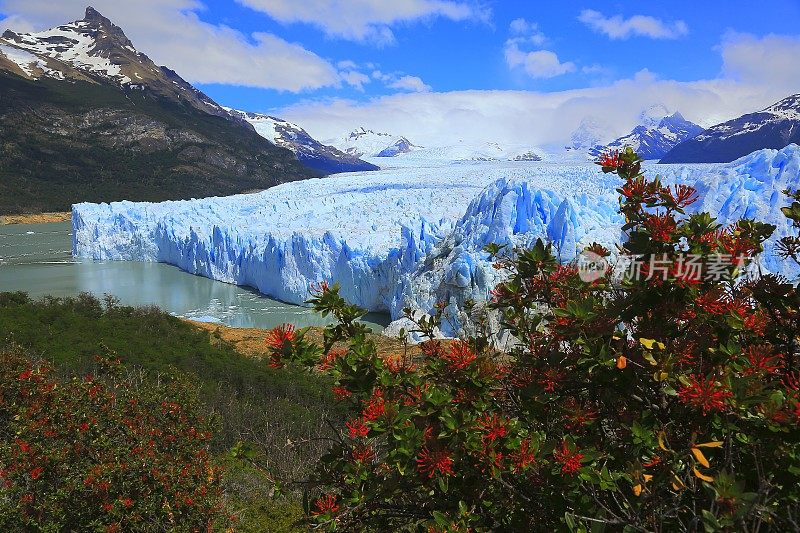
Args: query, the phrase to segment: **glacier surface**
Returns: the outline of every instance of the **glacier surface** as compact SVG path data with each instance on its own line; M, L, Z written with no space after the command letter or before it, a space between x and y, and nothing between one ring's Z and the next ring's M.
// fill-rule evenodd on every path
M497 161L424 164L418 157L415 166L401 164L383 171L346 174L285 184L259 193L220 198L154 203L80 204L73 206L73 254L98 260L165 261L193 274L255 288L267 296L298 305L308 299L310 286L321 281L339 282L345 298L372 311L387 312L396 320L405 306L427 312L442 301L456 307L466 299L484 300L498 279L483 249L489 243L528 245L540 237L553 242L563 261L572 259L580 249L594 241L610 246L620 241L622 220L617 211L619 178L601 173L595 165ZM726 165L648 165L646 172L661 175L666 183L687 183L696 186L702 197L693 209L709 211L723 223L747 216L777 224L776 238L791 232L779 209L788 203L781 190L800 187L800 147L792 145L782 150L763 150ZM770 242L764 255L765 268L795 278L799 270L776 258Z

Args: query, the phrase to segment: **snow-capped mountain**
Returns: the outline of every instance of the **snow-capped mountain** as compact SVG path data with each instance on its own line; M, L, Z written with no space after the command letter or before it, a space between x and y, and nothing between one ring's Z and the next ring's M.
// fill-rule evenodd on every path
M615 140L604 147L591 149L589 154L596 156L605 151L614 150L621 150L627 146L633 148L644 160L660 159L677 145L696 136L703 131L703 128L687 120L678 112L657 119L650 113L646 112L640 117L642 123L634 128L631 133Z
M569 152L579 152L588 156L591 151L600 148L606 142L613 137L608 134L608 128L594 117L585 117L581 122L578 128L571 134L569 144L564 147Z
M400 137L396 142L384 149L375 156L378 157L395 157L401 154L408 153L420 148L412 143L404 137Z
M676 146L661 159L660 163L696 163L729 162L758 150L767 148L781 149L792 143L800 143L800 94L794 94L758 112L747 114L733 120L711 127L695 137Z
M418 148L404 137L382 132L378 132L360 127L340 139L326 142L344 152L356 157L392 157L401 153L406 153Z
M228 112L245 120L253 126L258 134L276 145L290 150L295 153L298 159L307 166L324 174L378 170L379 167L330 146L325 145L310 136L302 127L284 120L264 114L241 111L228 108L223 108Z
M32 81L43 78L113 84L126 91L142 91L158 97L189 104L197 109L210 114L222 116L228 115L220 106L173 71L165 67L158 66L144 54L137 51L121 29L91 7L87 7L84 19L36 33L19 33L9 30L5 31L0 39L0 69L19 75Z
M157 66L145 55L138 52L120 28L89 7L83 19L38 33L18 33L8 30L0 38L0 145L11 148L0 151L0 168L13 171L0 181L0 214L68 210L71 204L83 201L145 200L154 201L232 194L266 189L276 184L311 177L312 171L300 163L292 152L267 141L245 120L233 116L169 68Z

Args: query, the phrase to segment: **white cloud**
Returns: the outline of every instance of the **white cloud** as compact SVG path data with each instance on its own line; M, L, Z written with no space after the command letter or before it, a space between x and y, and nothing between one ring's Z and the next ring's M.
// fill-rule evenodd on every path
M432 90L430 86L424 83L422 79L416 76L407 75L401 72L386 73L379 70L374 70L371 75L373 79L383 82L386 87L405 91L416 92L428 92Z
M274 19L283 23L291 23L300 22L312 24L324 30L328 35L356 41L371 41L380 44L389 44L394 42L394 35L390 27L394 24L438 17L459 21L473 20L487 21L490 15L489 11L472 2L445 0L237 0L240 4L267 14Z
M575 63L569 62L562 63L554 52L546 50L539 50L531 52L525 52L520 49L517 43L513 41L506 42L505 55L507 65L512 68L524 67L525 72L534 78L550 78L576 71Z
M749 34L727 33L720 48L723 61L723 70L726 76L744 83L775 84L790 87L794 86L794 92L800 92L800 36L791 36L769 35L759 38Z
M121 2L117 0L94 0L93 4L100 12L122 27L139 51L146 53L158 64L169 66L191 82L229 84L282 90L295 92L340 84L342 80L334 66L314 53L297 44L288 42L272 34L258 33L248 36L227 26L209 24L199 19L197 12L204 7L197 0L138 0L134 2ZM0 0L0 11L11 15L6 21L12 28L22 31L52 27L82 17L87 0Z
M358 68L358 66L354 61L350 60L348 60L338 61L337 66L339 69L354 70Z
M353 70L351 71L344 71L339 73L340 76L346 83L362 92L364 91L364 85L369 83L373 80L370 77L358 71Z
M626 39L632 36L642 36L657 39L676 39L689 33L688 25L682 20L666 22L650 16L636 15L626 19L620 14L609 18L597 11L587 9L582 11L578 19L594 30L607 36L612 39Z
M427 92L431 91L431 87L424 83L422 79L416 76L405 75L393 82L388 84L387 87L403 90L414 92Z
M536 23L530 22L522 18L513 20L509 27L509 31L513 37L508 40L506 44L514 43L518 44L529 43L539 46L543 45L546 41L545 35L540 31Z
M718 49L725 64L720 78L685 82L662 79L649 70L642 70L631 78L595 87L546 93L527 91L461 91L457 92L398 94L360 103L344 100L305 102L280 110L280 116L301 124L316 138L334 138L358 125L404 135L415 143L434 146L459 140L526 143L533 147L564 143L585 117L593 116L600 122L611 124L616 128L609 133L617 136L626 135L636 123L640 112L656 104L680 112L688 119L707 127L765 107L797 91L800 69L793 60L800 52L800 36L768 36L760 38L747 35L729 34Z

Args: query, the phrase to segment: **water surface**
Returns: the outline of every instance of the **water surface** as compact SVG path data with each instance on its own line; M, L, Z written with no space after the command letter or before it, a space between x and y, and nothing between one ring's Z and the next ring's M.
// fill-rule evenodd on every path
M115 296L125 305L138 306L155 305L177 316L199 320L219 323L235 327L268 328L288 322L297 326L324 325L329 322L308 309L272 300L252 290L189 274L171 265L143 262L92 261L71 256L71 223L60 223L29 225L0 225L0 291L25 291L35 298L46 296L75 296L85 291L101 297L106 293ZM388 324L388 315L369 314L366 321L376 330Z

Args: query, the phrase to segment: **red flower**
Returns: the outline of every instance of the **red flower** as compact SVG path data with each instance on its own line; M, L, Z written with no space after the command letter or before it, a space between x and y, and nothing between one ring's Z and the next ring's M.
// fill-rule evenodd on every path
M690 384L682 387L678 392L679 398L682 402L701 409L704 417L710 411L714 410L723 411L727 406L727 400L733 397L732 392L724 385L717 383L712 377L704 378L702 376L692 375L689 378Z
M587 408L582 407L574 398L570 398L565 402L564 406L566 410L565 419L565 428L569 430L576 430L581 428L585 425L592 423L597 417L597 412Z
M442 342L435 340L427 340L419 345L419 347L425 356L431 358L436 358L442 356Z
M645 221L644 224L650 233L652 240L659 242L670 242L672 239L672 235L676 228L676 223L672 216L668 215L649 215Z
M577 449L574 451L569 450L569 445L567 441L563 439L561 447L554 450L554 456L557 462L562 463L562 468L561 470L563 475L573 474L581 468L581 461L584 457L584 454L579 453Z
M377 390L373 393L373 397L369 401L365 402L366 404L362 412L362 418L366 421L374 421L384 415L385 411L385 403L381 391Z
M768 345L761 345L757 346L750 346L745 351L749 366L743 370L743 375L750 375L762 373L769 374L776 372L783 367L783 354L774 354Z
M681 184L677 185L674 185L674 191L669 191L676 204L680 208L684 208L696 202L699 198L696 189L688 185Z
M31 378L33 371L29 369L24 371L19 374L19 380L23 381L28 380Z
M351 422L346 422L346 427L348 428L351 438L366 437L369 432L369 427L365 424L363 419L359 418Z
M524 470L529 466L535 462L535 453L530 448L531 443L529 439L521 441L519 450L511 454L511 460L513 464L514 473Z
M106 502L102 504L102 509L106 512L110 512L113 510L113 506L111 503L107 502Z
M310 293L314 296L321 296L327 293L330 289L329 283L327 281L323 281L319 283L310 283Z
M32 480L36 480L37 479L41 476L44 471L45 470L41 467L37 467L30 471L30 476Z
M646 201L650 199L652 195L647 183L642 177L631 180L629 180L619 191L625 198L630 199L638 198Z
M353 459L357 462L362 463L368 463L375 457L375 453L372 446L360 446L353 449L352 454Z
M554 284L558 284L564 282L577 275L579 271L577 266L573 265L559 265L548 277L549 281Z
M460 370L465 368L475 361L477 357L470 347L468 343L464 341L456 341L450 345L448 352L441 356L443 359L448 362L449 366L454 369Z
M125 498L120 500L125 508L129 508L133 506L133 502L134 503L132 499L128 497Z
M766 328L769 323L769 320L766 314L762 310L747 316L744 318L744 328L751 331L758 336L763 336Z
M291 324L284 324L275 328L274 328L268 332L266 339L268 346L274 350L282 350L287 343L290 343L295 340L295 326Z
M562 378L565 376L564 372L551 368L549 368L542 372L542 377L537 381L543 387L545 392L554 392Z
M315 500L315 505L316 509L312 511L312 515L317 516L332 513L336 513L339 509L336 496L331 494L326 494L326 495Z
M647 462L642 464L642 466L646 468L655 466L661 463L661 460L659 456L654 456Z
M352 392L347 389L346 387L337 386L332 388L332 392L336 401L341 401L351 396L352 396Z
M23 453L30 453L31 449L30 444L25 441L21 439L16 439L16 441L15 442L20 449Z
M89 424L86 422L84 422L80 424L79 429L80 432L84 432L88 431L89 427Z
M329 352L321 357L320 362L317 366L317 370L324 371L331 369L335 361L347 353L343 350L330 350Z
M453 460L446 450L431 451L426 447L420 451L419 456L416 461L419 472L429 478L434 478L437 474L446 475L454 475L452 468L453 464Z
M619 156L619 151L611 151L601 155L599 159L596 163L603 168L603 170L611 169L615 170L620 167L623 163Z
M494 441L508 435L507 421L499 417L495 414L490 415L486 414L480 418L477 423L477 429L485 434L483 436L484 441Z
M385 366L391 374L399 374L403 372L414 372L417 366L413 364L413 361L408 358L400 355L386 357L383 361Z

